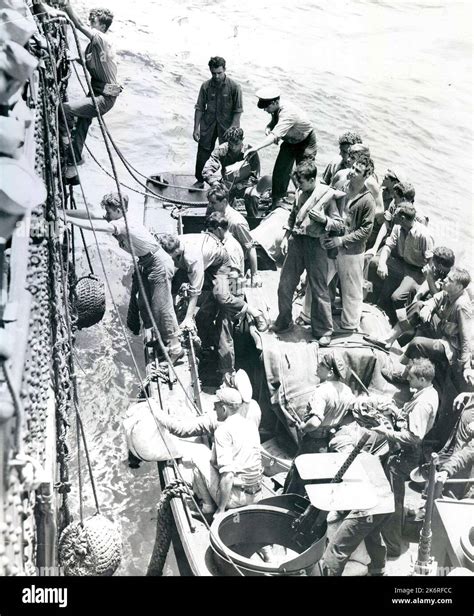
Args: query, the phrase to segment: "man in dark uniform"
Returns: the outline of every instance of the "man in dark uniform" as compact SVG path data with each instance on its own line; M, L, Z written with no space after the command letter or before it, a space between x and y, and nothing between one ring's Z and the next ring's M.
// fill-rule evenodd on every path
M196 179L195 188L204 188L204 182L202 171L214 148L217 138L222 144L224 134L231 126L240 127L240 117L243 111L242 92L239 84L227 77L226 72L226 63L224 58L216 56L211 58L209 62L209 68L213 77L202 84L195 108L195 112L193 138L198 144L195 173Z

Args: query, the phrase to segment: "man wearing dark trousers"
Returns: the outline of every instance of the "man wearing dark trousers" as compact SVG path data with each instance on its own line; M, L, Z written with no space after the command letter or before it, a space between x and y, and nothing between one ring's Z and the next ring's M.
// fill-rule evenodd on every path
M293 325L292 316L293 296L302 274L306 269L312 298L311 315L312 335L319 340L320 347L329 345L333 331L333 324L328 284L329 260L327 252L322 245L323 238L333 234L344 233L344 224L336 203L335 191L329 187L316 182L317 169L313 161L304 161L297 166L296 173L299 189L295 196L295 203L290 213L286 233L281 246L282 253L286 255L281 274L278 290L278 302L279 314L271 329L276 333L281 333Z
M247 313L252 317L258 330L265 331L266 323L260 310L244 301L241 297L233 295L229 286L230 260L223 242L229 224L223 215L215 213L206 220L206 232L198 234L186 234L179 237L167 234L160 236L159 240L163 248L172 258L176 268L185 272L189 281L189 301L185 318L181 324L181 329L195 330L194 319L199 297L201 297L201 308L206 315L212 311L205 304L211 302L217 304L217 316L215 325L219 340L218 346L219 370L222 375L235 370L235 356L233 338L233 322ZM197 316L196 327L206 334L208 329L214 327L207 319L201 322Z
M282 141L279 152L274 166L272 178L272 208L277 207L280 200L286 195L294 163L298 164L305 159L315 159L317 151L317 142L314 128L304 112L292 104L285 101L281 102L279 89L272 87L262 88L257 93L258 101L257 106L271 115L271 119L265 130L266 139L254 148L250 148L244 155L247 159L260 150Z
M193 137L198 144L195 173L196 181L194 188L204 188L204 180L202 173L204 166L211 155L218 138L220 144L224 142L224 134L231 126L240 127L240 117L243 111L242 92L240 85L226 76L226 62L224 58L216 56L209 59L209 69L213 77L201 85L197 102L195 106L195 111Z
M71 5L70 0L66 0L62 3L64 9L77 29L89 39L89 43L85 51L85 58L86 68L90 75L92 89L100 114L104 115L112 109L122 88L117 81L117 64L115 51L106 35L113 21L113 15L110 10L103 8L90 10L88 27L80 19ZM91 123L93 118L97 117L97 111L90 94L77 100L64 103L64 111L69 129L73 134L72 145L74 156L68 151L66 179L73 184L77 183L77 170L74 163L81 163L83 149ZM64 143L69 145L69 137L60 115L62 139Z

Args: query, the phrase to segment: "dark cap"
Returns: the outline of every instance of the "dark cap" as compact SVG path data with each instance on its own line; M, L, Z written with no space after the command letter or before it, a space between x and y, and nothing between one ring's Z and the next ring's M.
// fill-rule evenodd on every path
M270 105L271 103L280 98L280 93L279 89L273 86L269 86L271 87L266 87L262 88L256 92L256 96L259 98L257 105L259 109L264 109Z

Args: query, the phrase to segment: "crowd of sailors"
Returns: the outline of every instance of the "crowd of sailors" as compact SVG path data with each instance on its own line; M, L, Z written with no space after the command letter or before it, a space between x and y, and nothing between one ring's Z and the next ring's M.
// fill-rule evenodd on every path
M387 555L398 556L402 548L405 484L411 473L422 461L422 443L437 421L440 385L449 377L460 393L452 406L458 418L440 451L439 479L472 471L474 397L472 372L470 272L457 265L454 250L434 244L428 217L416 204L414 185L395 167L377 176L369 148L358 133L349 130L338 137L339 157L322 171L317 168L317 134L306 112L288 101L276 86L267 86L256 92L257 108L270 115L262 141L253 147L246 143L241 125L244 108L241 86L227 75L225 58L215 56L208 61L211 78L201 85L195 108L193 138L198 144L195 172L196 182L189 190L205 193L209 204L204 232L183 235L153 234L143 225L127 218L128 196L110 192L101 200L105 215L91 216L87 211L67 211L68 223L114 236L121 248L137 259L143 286L133 279L128 325L138 335L142 323L145 328L155 327L155 343L173 365L183 357L182 332L197 330L205 349L216 348L222 385L216 393L215 412L184 422L164 413L158 414L160 423L179 436L211 434L214 446L197 456L194 487L207 516L254 502L261 496L260 411L244 371L235 371L234 324L246 316L259 331L282 335L298 325L309 327L321 350L317 372L320 382L306 416L294 420L300 436L299 453L331 450L331 441L352 423L359 400L347 385L347 365L330 346L334 335L359 333L364 300L383 308L393 328L384 340L365 337L368 343L388 351L400 343L403 355L383 372L389 382L408 382L413 396L401 409L389 404L388 419L367 428L388 441L390 450L385 466L395 498L395 511L346 512L324 555L323 570L330 575L340 575L353 550L365 538L373 574L383 573ZM87 96L64 103L65 121L61 123L62 142L67 154L66 178L73 184L78 181L78 168L91 119L112 110L120 93L115 55L106 34L114 18L108 9L92 9L88 25L77 15L69 0L55 2L89 41L85 56L93 92ZM257 247L247 219L261 216L263 203L271 214L281 207L288 212L278 245L283 258L278 287L278 316L272 324L245 295L245 270L249 267L248 285L257 288L263 284L258 270ZM0 49L0 76L11 80L24 73L24 59L10 47ZM280 145L271 177L260 178L259 150ZM185 281L188 302L184 319L178 324L173 292ZM293 322L295 292L306 275L306 297L301 315ZM286 491L304 493L298 473L293 466L287 478ZM42 2L35 9L54 16L59 14ZM146 310L143 289L151 307L151 314Z

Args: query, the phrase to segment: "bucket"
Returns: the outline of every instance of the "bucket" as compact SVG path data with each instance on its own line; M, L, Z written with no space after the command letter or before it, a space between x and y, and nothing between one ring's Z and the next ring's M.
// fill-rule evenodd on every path
M306 544L297 543L296 532L292 526L307 504L307 500L291 494L291 499L266 499L265 502L274 504L256 504L230 511L215 520L211 528L210 538L215 562L221 575L236 575L236 570L229 560L246 576L283 576L320 575L318 563L324 552L326 541L326 523L323 528L320 537L308 539ZM279 554L277 559L266 562L258 555L265 546L274 546L270 549L274 552L276 547ZM298 509L291 500L300 499L304 502L304 506ZM289 504L292 509L286 508Z

